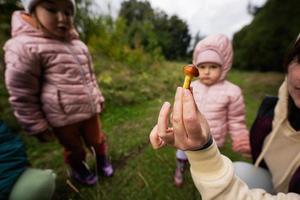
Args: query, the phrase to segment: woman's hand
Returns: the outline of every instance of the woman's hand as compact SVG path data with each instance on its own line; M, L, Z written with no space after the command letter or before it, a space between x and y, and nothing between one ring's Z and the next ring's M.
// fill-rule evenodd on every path
M183 89L182 87L178 87L176 92L175 99L173 107L173 112L171 117L171 121L172 127L169 127L169 115L171 107L170 103L166 102L163 105L160 111L157 124L152 130L150 134L150 141L154 149L161 148L167 144L175 147L182 150L194 150L199 149L206 144L209 138L209 127L206 120L198 110L193 97L191 91L187 89Z

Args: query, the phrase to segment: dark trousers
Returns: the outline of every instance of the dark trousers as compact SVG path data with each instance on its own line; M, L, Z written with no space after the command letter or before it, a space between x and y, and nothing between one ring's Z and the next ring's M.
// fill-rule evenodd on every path
M105 142L105 134L102 130L100 120L97 114L91 118L80 122L62 127L54 128L54 132L60 143L64 148L64 154L65 162L75 169L80 168L85 160L86 154L84 145L90 150L94 149L96 156L105 156L107 152L107 146Z

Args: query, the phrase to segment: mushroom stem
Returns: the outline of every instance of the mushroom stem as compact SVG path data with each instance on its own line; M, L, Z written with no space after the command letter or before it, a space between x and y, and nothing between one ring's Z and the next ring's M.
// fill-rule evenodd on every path
M193 77L190 75L185 75L184 84L183 83L183 88L188 89L189 89L191 81Z
M188 89L190 88L191 81L193 77L195 77L199 75L199 73L197 69L194 65L190 64L191 65L187 65L183 67L183 71L185 75L184 84L183 83L183 88Z

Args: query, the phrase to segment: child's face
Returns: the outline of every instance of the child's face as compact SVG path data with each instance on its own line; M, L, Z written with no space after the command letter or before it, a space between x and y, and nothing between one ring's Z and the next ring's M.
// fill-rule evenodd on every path
M73 26L73 13L73 7L71 2L67 1L47 0L48 1L43 1L38 4L35 9L35 15L40 24L49 32L55 36L60 38L64 38L68 33L69 31Z
M213 63L202 63L197 65L197 68L199 72L199 78L202 83L209 86L215 84L219 79L221 75L222 71L221 67L219 64Z

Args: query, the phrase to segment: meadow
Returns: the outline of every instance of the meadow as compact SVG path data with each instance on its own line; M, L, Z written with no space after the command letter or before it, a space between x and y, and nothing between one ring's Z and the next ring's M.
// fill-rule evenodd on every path
M184 185L180 188L174 187L172 178L175 167L175 149L169 147L159 150L153 150L149 143L148 136L157 119L160 107L164 101L173 101L173 96L177 86L181 85L183 81L182 67L186 64L173 62L162 62L144 70L128 70L119 65L110 66L106 71L103 67L101 73L97 72L100 85L106 99L106 106L104 111L101 115L103 126L107 136L110 158L116 169L115 175L110 178L101 177L96 187L86 187L73 183L76 189L72 189L67 183L68 179L68 168L63 164L62 150L59 144L55 141L48 143L39 143L35 138L26 136L26 134L20 131L26 145L28 156L33 166L39 168L51 168L57 173L57 187L53 200L68 199L78 200L119 199L137 200L142 199L172 199L176 200L191 199L202 199L194 186L188 169L186 172ZM247 126L250 127L255 117L259 104L265 95L276 95L279 86L284 78L283 74L271 72L266 73L239 71L232 70L227 78L242 88L245 99L247 118ZM1 88L1 117L15 129L20 130L11 114L11 110L7 104L5 90L2 84ZM220 150L233 160L248 160L231 151L230 143ZM87 161L92 168L95 164L92 153L89 153Z

